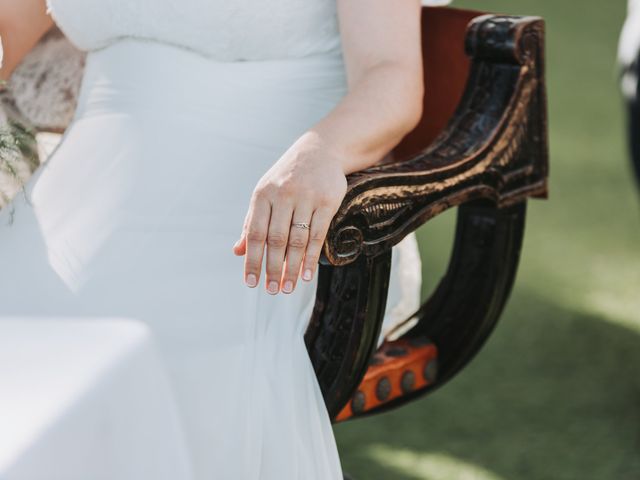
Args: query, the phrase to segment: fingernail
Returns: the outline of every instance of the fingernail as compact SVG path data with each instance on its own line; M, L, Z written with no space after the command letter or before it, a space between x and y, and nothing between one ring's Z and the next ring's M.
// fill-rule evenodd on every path
M255 287L257 283L256 280L256 276L253 274L248 274L246 278L246 282L249 287Z
M311 269L305 269L305 270L303 273L303 279L309 281L307 280L311 280L312 276L312 272Z
M274 294L278 292L278 282L274 281L270 281L268 285L268 292Z
M293 289L293 284L291 280L286 280L283 287L283 291L286 293L291 293L291 292Z

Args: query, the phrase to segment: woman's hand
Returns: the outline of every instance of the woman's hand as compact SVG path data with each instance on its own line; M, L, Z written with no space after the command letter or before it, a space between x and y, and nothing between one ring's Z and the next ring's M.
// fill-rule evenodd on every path
M311 280L331 221L341 203L347 188L346 175L373 165L385 156L421 119L424 90L420 30L421 0L338 0L338 15L349 91L334 108L295 143L260 180L253 194L240 238L234 247L235 255L245 255L245 282L253 288L259 282L265 243L267 247L266 279L267 291L274 294L281 289L286 293L293 291L302 265L303 279ZM310 231L291 225L298 222L310 224Z
M266 288L269 293L275 294L282 290L285 294L294 291L299 274L306 281L312 280L331 220L341 204L347 189L347 182L342 163L342 153L326 143L315 133L307 132L298 139L259 181L253 193L240 238L233 247L235 255L245 255L244 270L245 283L252 288L259 284L265 245L267 246L266 263ZM308 223L311 229L291 226L296 223Z

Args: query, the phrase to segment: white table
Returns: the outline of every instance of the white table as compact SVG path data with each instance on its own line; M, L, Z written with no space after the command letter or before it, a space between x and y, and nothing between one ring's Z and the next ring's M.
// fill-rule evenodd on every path
M175 405L171 395L168 382L155 351L148 329L140 322L128 319L0 318L0 480L134 480L192 479L188 455Z

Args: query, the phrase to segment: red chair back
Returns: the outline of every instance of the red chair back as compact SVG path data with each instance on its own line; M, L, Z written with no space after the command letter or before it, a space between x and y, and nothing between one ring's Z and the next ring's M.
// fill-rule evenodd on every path
M483 12L446 8L422 7L422 46L425 86L424 106L422 119L416 128L405 137L392 153L393 161L401 161L428 147L431 143L444 128L454 112L462 96L470 68L470 60L464 52L464 41L468 24L474 18L484 14Z

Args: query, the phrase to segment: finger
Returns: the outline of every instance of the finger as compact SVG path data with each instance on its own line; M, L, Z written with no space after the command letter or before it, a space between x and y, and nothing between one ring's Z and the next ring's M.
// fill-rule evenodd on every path
M331 221L333 217L333 213L328 208L319 208L314 211L310 224L310 230L308 243L303 264L303 271L302 276L303 280L310 281L315 273L326 235Z
M267 291L272 294L276 294L280 289L282 271L288 240L293 210L293 206L283 201L275 201L271 207L271 215L267 235L266 273Z
M246 254L246 233L249 215L250 209L248 209L244 219L241 233L240 237L233 246L233 250L236 255L240 256Z
M292 226L290 230L286 254L286 260L284 269L282 287L284 293L291 293L295 288L308 242L309 236L309 230L303 228ZM292 218L292 224L299 222L310 223L312 215L312 207L301 206L294 211Z
M259 282L266 239L271 211L270 204L266 199L259 197L255 197L252 201L248 218L246 233L246 252L244 266L245 283L251 287L255 287Z
M241 256L245 254L246 252L246 236L243 231L240 238L233 246L233 251L237 256Z

